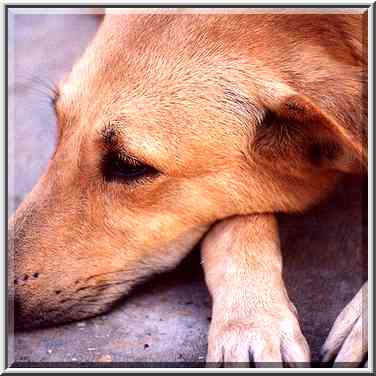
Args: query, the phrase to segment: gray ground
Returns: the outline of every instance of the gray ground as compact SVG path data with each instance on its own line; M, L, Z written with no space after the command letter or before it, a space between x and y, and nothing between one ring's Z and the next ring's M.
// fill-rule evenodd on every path
M195 250L189 258L177 270L154 279L138 289L111 313L91 320L58 327L15 334L15 361L20 362L152 362L175 362L202 361L205 356L211 301L205 286L199 261L199 250ZM297 216L280 216L282 244L285 261L285 277L290 295L298 309L303 331L310 343L314 360L336 316L360 287L366 276L367 227L366 218L366 195L361 195L365 185L359 178L349 177L329 201L303 215ZM9 213L11 214L34 185L44 168L53 149L54 139L54 119L52 109L43 93L45 89L43 82L56 82L71 66L93 35L98 25L99 17L88 15L18 15L10 20L9 45L10 49L9 110Z

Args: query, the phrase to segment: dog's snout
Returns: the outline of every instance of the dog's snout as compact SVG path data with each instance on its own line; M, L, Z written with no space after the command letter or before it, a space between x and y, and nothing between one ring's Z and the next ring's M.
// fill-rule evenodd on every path
M16 330L22 330L62 323L94 316L108 309L113 299L107 297L107 290L110 286L100 279L96 280L89 274L87 269L81 268L74 257L70 259L62 257L56 258L57 243L50 242L47 248L44 238L35 237L35 225L46 228L46 224L41 219L27 220L17 215L15 226L13 220L9 229L8 250L11 262L11 267L13 274L9 282L9 294L8 299L12 301L14 324ZM109 297L116 296L115 292L108 292ZM99 272L95 270L91 273L96 276ZM77 286L79 282L84 285Z
M20 208L9 221L8 236L8 248L9 262L12 272L12 276L9 282L9 295L8 299L12 301L15 329L25 329L39 325L41 321L44 321L50 303L48 296L53 295L49 291L49 278L44 265L39 256L40 252L40 240L38 236L35 236L35 227L43 224L37 212L34 203Z

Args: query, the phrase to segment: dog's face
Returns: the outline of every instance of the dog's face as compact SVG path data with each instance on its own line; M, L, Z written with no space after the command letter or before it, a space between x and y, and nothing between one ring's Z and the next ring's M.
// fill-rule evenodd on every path
M10 224L10 245L14 247L15 293L18 319L25 325L65 321L92 316L106 310L135 284L149 275L175 266L200 239L213 223L226 217L246 213L301 210L330 188L335 174L330 167L342 154L340 147L331 139L331 122L309 102L276 80L257 63L263 56L252 59L244 41L233 41L235 22L224 28L218 21L210 22L204 17L185 16L179 19L169 16L107 16L96 37L82 58L61 84L55 105L58 122L58 138L55 152L43 177L16 213ZM319 139L312 134L311 123L322 125Z

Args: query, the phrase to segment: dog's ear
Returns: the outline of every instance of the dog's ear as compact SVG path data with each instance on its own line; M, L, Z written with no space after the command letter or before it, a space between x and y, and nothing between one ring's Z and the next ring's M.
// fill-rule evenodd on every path
M364 152L361 142L335 120L316 106L306 97L294 94L284 98L275 106L267 106L262 119L257 126L251 144L252 152L256 155L269 162L286 161L290 166L311 167L333 169L345 171L351 171L359 167L364 161Z

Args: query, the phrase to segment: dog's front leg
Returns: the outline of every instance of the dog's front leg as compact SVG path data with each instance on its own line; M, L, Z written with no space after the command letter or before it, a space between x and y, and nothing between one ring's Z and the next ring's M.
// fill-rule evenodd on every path
M357 367L367 359L368 349L368 307L367 303L368 295L368 283L365 283L361 289L344 309L337 318L322 348L322 363L330 362L334 360L334 367Z
M289 299L282 278L282 264L277 223L273 215L254 215L227 219L217 224L209 232L202 243L202 255L206 281L213 299L213 309L212 320L209 332L207 361L209 367L223 363L230 366L249 366L250 359L258 366L274 366L281 367L283 363L296 366L309 366L310 357L308 345L300 330L295 308Z

